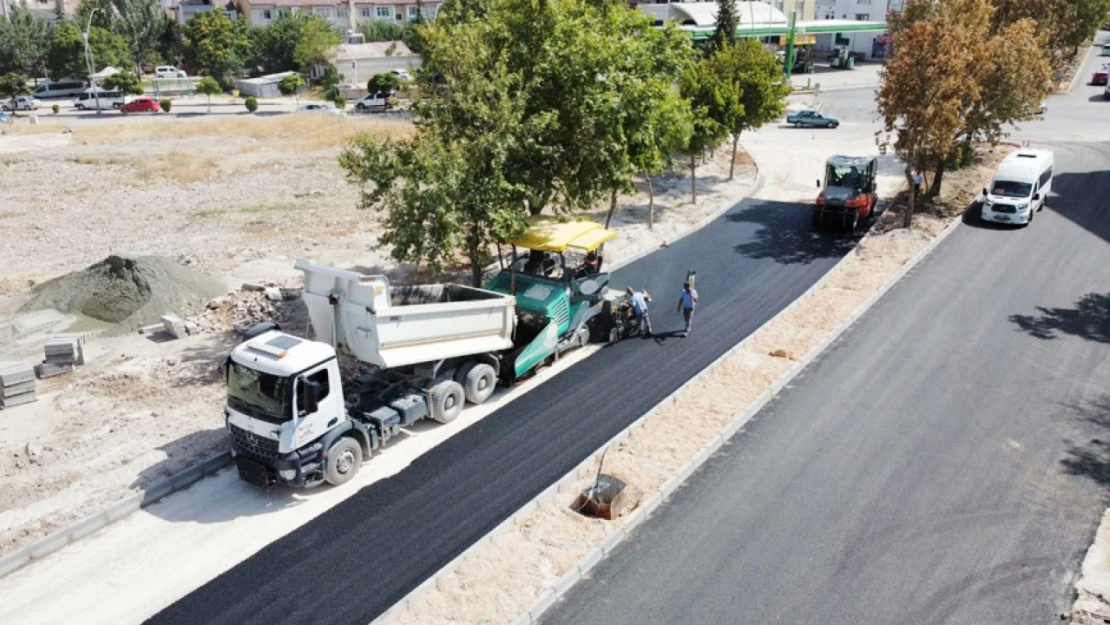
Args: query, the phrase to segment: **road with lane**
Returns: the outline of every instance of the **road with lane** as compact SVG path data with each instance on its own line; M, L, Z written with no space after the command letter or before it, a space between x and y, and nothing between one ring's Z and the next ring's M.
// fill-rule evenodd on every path
M545 625L611 625L615 623L755 623L890 624L1048 623L1070 608L1079 567L1108 500L1110 481L1110 388L1110 204L1110 132L1105 106L1082 84L1070 95L1050 98L1048 119L1027 124L1014 134L1056 152L1056 176L1050 206L1026 229L986 227L971 210L964 224L720 452L543 620ZM862 122L866 119L868 91L830 93L825 111Z
M148 621L157 624L323 623L365 625L728 349L800 295L856 243L851 237L821 236L810 233L808 206L748 199L707 227L614 273L614 284L646 288L657 298L653 326L662 335L652 340L629 340L600 351L431 450L394 477L373 484L181 599ZM672 307L688 269L696 269L702 302L689 339L667 335L681 328L681 319Z

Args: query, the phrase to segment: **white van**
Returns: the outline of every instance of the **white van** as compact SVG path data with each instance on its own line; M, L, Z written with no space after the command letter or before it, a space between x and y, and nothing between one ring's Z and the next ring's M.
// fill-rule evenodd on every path
M89 88L74 101L73 106L79 110L97 110L98 102L100 110L118 108L128 101L125 96L119 91L99 89L99 95L96 88Z
M49 98L70 97L77 96L84 92L86 88L86 84L82 81L65 79L56 82L48 80L40 84L34 89L33 96L37 99Z
M175 67L171 66L157 66L155 69L155 77L158 79L178 79L187 78L186 72Z
M1054 155L1050 150L1021 149L1007 156L1000 165L988 188L984 190L984 200L982 208L982 218L986 221L1009 224L1028 224L1032 222L1035 213L1046 206L1052 183Z

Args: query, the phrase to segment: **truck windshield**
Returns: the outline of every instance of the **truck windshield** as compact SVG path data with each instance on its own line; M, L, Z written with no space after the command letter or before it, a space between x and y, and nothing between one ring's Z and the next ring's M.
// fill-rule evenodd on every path
M999 180L994 183L992 194L996 196L1015 198L1028 198L1032 191L1032 184L1013 181L1003 181Z
M229 365L228 380L228 403L229 407L255 418L278 424L291 420L291 412L289 402L292 394L290 390L290 379L261 372L231 361Z

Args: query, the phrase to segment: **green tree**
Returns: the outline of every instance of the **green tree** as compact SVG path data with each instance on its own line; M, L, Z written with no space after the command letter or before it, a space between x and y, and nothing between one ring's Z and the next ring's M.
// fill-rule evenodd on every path
M211 113L211 96L217 94L223 93L223 89L217 80L211 76L204 76L198 83L196 87L196 93L207 96L207 112Z
M111 5L113 10L111 28L116 33L122 36L128 41L131 56L136 66L136 76L141 74L140 65L153 64L161 39L169 21L162 8L159 0L112 0Z
M400 77L392 73L388 72L386 73L378 74L374 76L368 81L367 88L370 93L382 93L389 95L400 89L402 82Z
M707 43L705 50L708 55L737 43L736 34L739 24L739 16L737 12L736 0L716 0L717 12L715 18L715 29Z
M41 76L46 69L46 63L53 34L53 28L49 20L32 13L25 2L9 5L8 20L0 20L0 73L22 73L34 76Z
M790 89L782 80L782 73L774 54L765 50L759 42L753 39L745 39L732 45L718 49L711 58L711 63L722 80L733 83L728 92L734 96L720 110L719 122L728 129L732 136L732 159L729 170L729 180L733 180L739 137L743 131L756 129L782 116Z
M393 258L401 262L425 263L436 271L457 263L460 256L468 260L473 286L481 286L482 270L488 258L488 249L494 241L522 232L525 226L520 193L503 175L510 167L507 133L507 122L520 112L513 103L503 99L499 111L491 115L502 119L501 128L476 141L452 141L430 131L404 143L394 143L364 136L347 148L339 159L351 180L363 185L361 206L386 212L381 244L390 247Z
M86 80L89 74L85 53L84 35L73 22L67 22L56 26L48 59L48 66L54 78L67 77L80 80ZM93 26L89 32L89 47L93 60L93 72L107 67L129 67L132 63L128 41L123 37L103 28Z
M257 64L262 72L267 74L294 71L298 68L293 52L301 39L305 21L311 19L323 19L313 15L288 13L280 13L278 18L265 27L251 29L252 45L255 51Z
M111 90L115 90L127 95L142 95L144 92L139 78L134 74L126 71L122 71L106 78L103 82L105 89Z
M322 75L317 80L317 84L324 90L326 99L334 100L339 94L338 88L342 81L340 76L334 65L328 65Z
M523 102L524 113L513 143L513 168L505 177L526 193L526 211L535 215L549 208L557 212L591 209L604 198L612 202L614 189L625 188L634 169L627 134L637 127L624 108L643 96L653 78L671 83L693 53L689 43L673 26L659 30L651 28L650 17L618 1L552 0L537 5L527 0L477 0L444 4L436 19L420 26L424 63L418 75L419 90L412 105L419 123L432 126L457 138L475 139L487 131L487 122L481 114L489 100L508 96ZM487 68L504 63L507 93L489 93L484 86ZM659 58L649 59L644 49L653 49Z
M717 55L713 55L686 69L680 82L680 93L691 102L693 128L686 148L691 170L691 195L693 203L697 201L696 167L698 158L723 144L731 131L726 123L741 96L739 85L731 76L722 75L721 70L725 67Z
M358 31L362 34L367 42L378 42L397 41L402 39L404 27L391 20L381 19L376 19L358 23Z
M240 19L232 20L221 10L200 13L188 22L185 28L184 58L189 67L198 73L210 76L222 85L229 86L234 77L243 71L251 57L250 42L247 25Z
M28 84L28 80L25 75L16 73L10 73L0 76L0 95L11 102L12 114L15 115L17 109L15 101L18 96L30 94L30 90Z
M184 26L173 20L167 20L166 24L158 43L157 49L157 53L165 63L176 67L180 65L184 58Z
M298 91L305 86L305 82L299 74L292 74L281 79L278 84L279 91L285 96L294 96L295 100L295 107L298 102L296 95Z
M301 32L301 36L293 51L293 58L301 72L308 72L314 65L321 65L330 63L330 58L333 48L341 42L342 38L338 30L333 27L325 19L315 16L308 16L311 18L304 22Z

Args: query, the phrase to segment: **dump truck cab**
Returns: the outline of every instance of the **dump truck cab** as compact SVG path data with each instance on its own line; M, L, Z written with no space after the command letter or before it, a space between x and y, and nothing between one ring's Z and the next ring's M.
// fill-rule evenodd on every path
M549 358L557 358L561 352L588 344L592 333L591 320L598 315L610 275L602 271L603 259L602 246L618 234L592 221L561 222L552 217L533 217L524 235L499 244L501 270L488 285L489 290L514 296L516 300L517 325L514 340L515 348L501 368L502 380L520 379Z
M855 229L859 224L872 216L876 203L876 185L877 159L873 157L855 157L836 155L827 160L823 188L817 197L812 219L814 226L843 226ZM818 188L822 188L820 179L817 183Z

